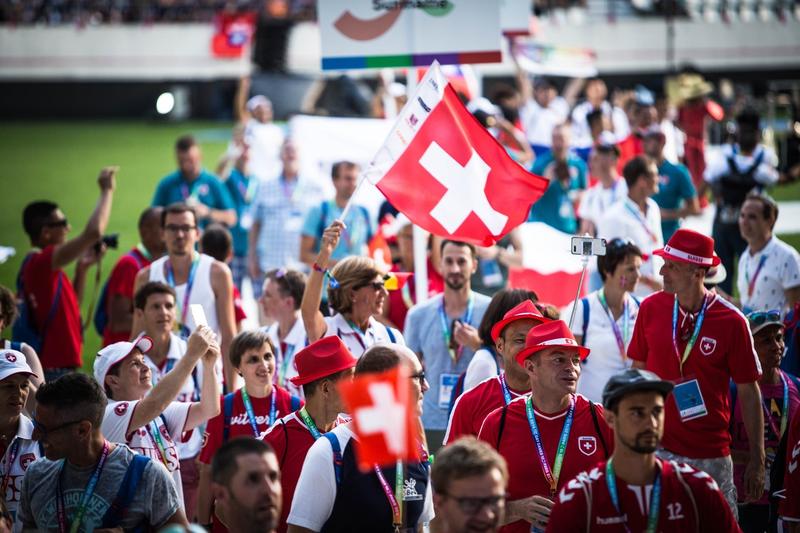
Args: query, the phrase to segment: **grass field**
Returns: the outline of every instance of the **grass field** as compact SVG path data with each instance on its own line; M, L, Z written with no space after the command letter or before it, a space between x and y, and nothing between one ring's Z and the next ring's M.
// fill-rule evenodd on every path
M219 155L226 149L231 124L193 122L177 124L165 123L97 122L60 122L56 123L4 123L0 129L0 156L4 169L0 185L0 198L5 198L5 208L0 211L0 224L3 228L0 239L0 245L15 247L17 254L0 267L0 284L13 288L19 266L30 245L22 229L22 209L31 200L48 199L58 203L70 221L74 234L82 229L96 202L99 191L96 180L100 169L106 165L119 165L119 171L108 233L121 233L119 250L111 250L103 260L103 277L107 275L119 256L138 242L136 223L140 212L150 203L157 181L175 168L173 145L176 137L190 132L197 137L203 150L205 166L213 170ZM86 333L84 352L84 367L89 369L101 341L90 326ZM84 306L85 313L93 286L93 273L90 271ZM69 267L66 272L71 276L74 268Z
M120 165L108 233L120 233L120 248L109 252L103 262L104 278L121 253L126 253L138 240L136 222L140 213L149 203L158 180L175 168L173 144L177 137L186 133L193 133L201 143L207 168L212 169L227 145L231 124L190 122L180 124L135 122L42 122L38 123L5 123L0 126L0 160L5 168L0 184L0 198L5 198L5 208L0 211L0 223L4 229L0 234L0 245L15 247L17 254L0 267L0 284L13 288L20 263L30 246L20 224L23 207L32 200L47 199L57 202L70 220L75 233L82 229L95 204L98 194L96 179L100 168L106 165ZM91 326L86 333L84 352L84 367L89 369L100 342ZM800 200L800 183L775 190L774 195L779 201ZM796 248L800 248L800 234L781 236ZM84 306L85 313L92 292L93 281L89 281ZM66 271L72 276L72 267Z

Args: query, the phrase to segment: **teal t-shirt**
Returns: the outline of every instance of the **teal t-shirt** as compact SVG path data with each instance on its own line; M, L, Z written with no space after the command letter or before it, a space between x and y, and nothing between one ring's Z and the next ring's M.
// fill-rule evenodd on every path
M217 177L203 169L199 176L190 184L185 181L180 171L173 172L162 179L157 186L151 205L164 207L177 202L186 202L190 197L213 209L224 210L235 209L234 204L226 187ZM205 220L199 222L201 227L205 227L209 221Z
M587 188L586 173L586 164L579 158L571 154L567 158L567 164L570 175L570 180L566 186L559 180L552 177L552 172L548 169L555 163L551 152L537 158L532 167L531 171L535 174L551 178L549 185L542 197L534 203L529 214L528 221L534 221L543 222L559 230L569 234L575 234L578 229L578 223L574 207L573 201L570 197L570 192Z
M697 196L696 191L687 168L681 164L673 164L665 159L658 168L659 176L659 191L652 199L663 209L677 209L685 202ZM666 220L662 219L661 223L664 242L667 242L680 226L680 220Z
M368 245L374 234L370 217L368 212L363 206L353 205L344 221L346 228L343 232L338 245L332 254L332 259L338 261L352 255L365 255ZM314 248L318 249L323 230L341 216L342 210L333 200L327 200L321 204L311 208L307 214L302 229L302 235L315 238L316 243Z

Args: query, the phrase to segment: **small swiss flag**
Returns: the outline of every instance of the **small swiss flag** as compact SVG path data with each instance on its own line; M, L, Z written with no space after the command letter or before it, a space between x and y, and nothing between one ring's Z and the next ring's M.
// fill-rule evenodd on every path
M420 461L418 450L414 407L411 400L409 374L402 366L379 374L371 374L357 377L351 382L343 381L338 384L345 404L352 418L353 427L358 439L358 445L356 449L359 468L363 471L368 471L376 465L390 465L399 460Z
M470 114L441 73L438 64L434 63L420 84L416 93L404 107L386 142L376 155L373 166L376 170L369 174L373 182L392 204L414 223L434 234L485 246L495 243L511 230L526 220L530 207L544 192L549 184L547 179L530 173L511 158L503 146Z

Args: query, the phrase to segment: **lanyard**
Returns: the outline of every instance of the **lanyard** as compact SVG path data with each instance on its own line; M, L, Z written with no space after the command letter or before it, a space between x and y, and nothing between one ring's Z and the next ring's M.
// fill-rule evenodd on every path
M282 192L284 198L291 207L295 206L294 205L294 194L297 188L298 184L298 178L296 178L290 183L283 174L279 180L281 186Z
M15 438L7 454L8 458L6 462L6 471L3 477L2 481L2 485L0 488L2 495L5 496L8 485L10 480L10 476L12 468L19 450L21 438Z
M657 469L650 500L650 504L648 512L646 533L654 533L657 531L660 507L661 485L661 471ZM622 516L617 489L615 473L613 467L613 457L606 462L606 483L613 504L618 514ZM624 524L626 531L630 531L626 523Z
M249 205L253 198L257 184L257 180L253 178L248 178L242 174L242 180L237 182L237 187L245 205ZM247 184L244 182L247 181Z
M767 258L767 254L763 253L760 258L755 272L752 278L750 278L749 273L749 268L745 268L745 276L747 284L747 289L748 297L752 297L756 281L761 270L765 263ZM749 267L749 262L746 262L746 266Z
M189 198L196 199L198 195L196 194L196 190L190 190L190 186L186 184L186 182L182 180L180 186L182 199L185 201ZM197 183L196 179L192 184Z
M401 289L401 296L404 303L407 309L411 309L414 305L414 301L412 297L410 292L410 288L413 282L413 280L410 276L405 285Z
M138 243L136 247L136 249L142 256L146 261L151 262L152 262L152 255L149 251L142 243Z
M623 310L623 331L621 332L611 312L606 300L603 289L598 292L598 298L611 324L612 328L623 362L627 361L626 352L626 344L629 338L629 331L630 329L628 307L629 304L627 294L624 299Z
M278 384L283 387L286 380L286 376L288 371L290 361L295 349L295 345L289 345L283 342L280 342L281 356L282 357L281 362L280 368L278 374Z
M77 533L80 527L90 500L94 492L103 468L109 454L110 446L108 441L104 441L103 450L99 460L92 475L88 481L83 493L80 504L69 528L69 533ZM64 458L57 480L57 516L59 524L59 531L62 533L67 533L67 521L64 497L61 485L61 480L63 473L64 465L66 460Z
M362 332L360 328L353 322L345 318L346 322L350 327L353 334L358 342L361 346L365 352L367 348L366 339L362 338L362 334L366 338L367 332L370 329L368 324L367 330Z
M700 332L709 300L709 296L705 295L701 309L696 321L693 333L688 342L681 357L678 347L677 338L677 334L678 310L679 306L676 294L674 300L672 326L672 339L675 352L679 360L681 377L683 374L682 368L696 342L698 336Z
M548 463L543 446L539 430L535 419L535 415L532 402L532 397L528 396L525 401L527 417L531 432L536 445L537 451L544 475L550 487L550 496L554 497L556 493L557 485L564 458L575 411L575 402L574 398L570 397L570 405L564 423L559 441L553 468L551 469Z
M169 471L166 449L160 430L155 420L146 425L147 430L146 430L159 453L162 462L167 468Z
M508 405L511 401L511 394L506 382L505 373L501 372L499 375L499 379L504 399L505 405Z
M459 345L457 351L455 351L451 348L452 334L445 310L445 304L443 297L439 310L439 314L445 345L455 365L463 350L463 346ZM465 314L461 323L468 324L472 321L474 307L474 299L472 294L470 293Z
M247 416L256 438L260 437L260 431L259 431L251 401L246 389L242 386L241 391L242 400L244 404ZM276 413L276 391L273 387L271 394L271 404L267 428L271 427L275 421Z
M630 200L626 200L625 205L626 209L634 216L651 239L653 243L657 243L658 241L657 235L652 231L648 225L646 218L643 217L640 210L639 210L638 206L632 205Z
M304 423L314 439L315 440L319 439L322 435L313 420L307 412L306 408L305 406L300 409L298 413L303 422Z
M186 320L186 316L188 311L190 298L196 273L199 263L200 255L195 252L193 258L186 285L183 301L181 308L181 329L185 328ZM173 269L170 261L166 260L166 275L169 285L176 290L176 286Z
M762 406L764 410L765 418L769 423L771 428L776 435L778 440L782 439L788 424L789 404L789 388L788 381L784 375L783 371L779 371L783 386L783 402L781 416L780 431L778 432L776 427L775 427L771 412L767 405L762 397Z
M393 493L381 469L376 463L374 470L377 476L388 501L392 509L393 517L393 524L395 532L399 532L403 524L402 511L403 481L403 461L397 461L396 467L395 484L395 488Z

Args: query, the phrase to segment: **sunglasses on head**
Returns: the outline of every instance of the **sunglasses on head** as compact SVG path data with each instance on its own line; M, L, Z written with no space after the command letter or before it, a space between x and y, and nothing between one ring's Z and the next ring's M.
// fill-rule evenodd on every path
M623 239L618 237L614 238L607 242L607 249L614 248L622 248L635 245L630 239Z
M781 314L779 310L771 310L769 311L764 311L752 312L746 315L747 318L750 324L754 326L759 326L766 323L771 322L781 322Z

